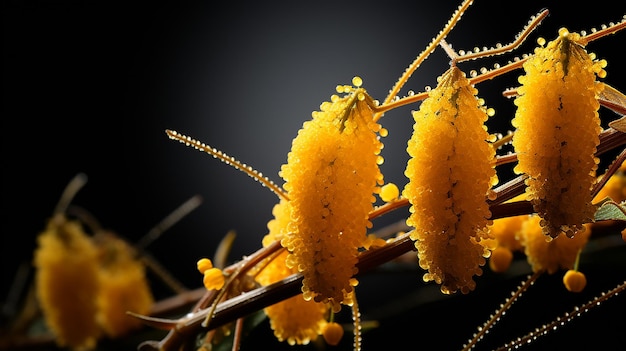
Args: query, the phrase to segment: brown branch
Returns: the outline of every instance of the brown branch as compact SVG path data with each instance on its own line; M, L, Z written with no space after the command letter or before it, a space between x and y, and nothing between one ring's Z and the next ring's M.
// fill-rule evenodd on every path
M303 275L299 272L273 284L257 288L219 303L215 309L214 314L206 328L201 324L206 318L208 308L197 311L179 320L177 326L162 341L146 341L139 346L139 350L144 351L169 350L179 350L181 346L185 344L189 337L201 332L214 329L301 293ZM494 189L497 195L495 200L489 200L492 219L533 213L532 205L526 201L508 203L504 202L522 193L525 188L524 180L526 176L522 175ZM380 248L371 249L362 253L357 264L358 272L357 276L365 274L373 269L406 253L415 249L414 244L408 232L400 236L395 240ZM610 128L601 133L600 140L596 155L599 156L620 146L626 144L626 134ZM379 209L378 215L382 215L390 210L400 207L396 204L386 209ZM262 249L249 257L258 257ZM400 200L401 206L409 204Z

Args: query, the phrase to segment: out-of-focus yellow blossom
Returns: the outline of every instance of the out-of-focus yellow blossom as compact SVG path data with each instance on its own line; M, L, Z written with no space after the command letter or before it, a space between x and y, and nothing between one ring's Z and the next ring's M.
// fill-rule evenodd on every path
M626 163L622 163L618 171L609 178L603 187L594 198L594 202L600 201L608 197L614 201L619 203L626 200Z
M586 277L582 272L571 269L565 273L563 277L563 281L564 285L568 291L575 292L581 292L585 287L587 282Z
M585 230L578 233L572 237L568 237L564 233L554 238L544 235L540 224L541 218L533 214L523 225L520 234L520 239L529 263L534 273L544 271L551 275L561 269L571 269L573 268L580 250L585 246L591 233L591 228L587 225Z
M334 346L338 345L342 338L344 333L343 327L339 324L335 322L331 322L333 323L328 323L324 329L323 334L324 339L327 344Z
M57 344L63 347L90 349L94 347L101 334L101 330L95 317L98 311L97 301L100 285L97 249L91 240L84 232L80 222L67 220L63 215L56 215L49 222L45 230L38 237L38 247L34 254L36 294L45 318L45 322L55 335Z
M524 221L528 219L529 215L520 215L516 216L506 217L495 219L489 227L490 231L497 246L493 251L489 259L489 265L493 272L503 272L508 269L512 261L514 252L524 250L518 236ZM524 193L508 201L513 202L526 199Z
M125 241L110 234L103 233L98 236L105 238L97 243L100 254L100 287L98 297L98 322L109 337L115 338L125 335L131 331L142 326L142 321L127 314L128 311L143 315L148 315L154 301L146 276L145 267L135 256L133 250Z

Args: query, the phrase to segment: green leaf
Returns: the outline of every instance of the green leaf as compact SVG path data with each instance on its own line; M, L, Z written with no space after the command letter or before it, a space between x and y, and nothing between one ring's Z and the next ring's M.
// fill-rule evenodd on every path
M597 210L594 216L595 221L612 220L626 221L626 201L619 204L611 200L603 201Z

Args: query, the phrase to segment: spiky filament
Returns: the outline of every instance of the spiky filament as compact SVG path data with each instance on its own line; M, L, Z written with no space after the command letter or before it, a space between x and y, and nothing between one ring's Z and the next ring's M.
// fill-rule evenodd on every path
M471 60L475 60L479 58L498 55L512 51L522 44L527 39L531 32L535 30L548 15L549 11L546 9L534 16L532 16L529 22L520 33L516 35L516 39L510 43L505 45L498 44L494 47L487 49L485 48L482 50L475 48L473 52L468 53L460 52L457 54L456 61L461 62Z
M498 351L515 349L522 345L526 345L533 341L539 337L547 334L548 332L557 330L561 326L565 325L570 322L575 318L580 316L584 313L594 308L598 308L600 304L621 293L626 290L626 281L619 284L614 288L598 296L586 303L580 306L576 306L571 312L566 313L549 323L545 324L522 337L516 339L508 343L497 349Z
M451 31L461 18L464 13L474 1L472 0L465 0L457 9L444 27L438 34L406 69L390 91L383 104L383 106L393 101L401 89L414 72L428 57L436 48L439 44ZM375 112L374 119L376 122L382 116L382 112Z
M207 153L211 155L215 158L245 173L249 176L256 180L264 186L268 188L280 198L288 199L287 194L278 186L272 181L261 173L257 171L250 166L240 162L233 157L226 154L221 151L192 138L172 130L166 130L166 133L170 139L176 140L188 146L194 147L196 149Z
M501 305L499 309L490 318L483 326L479 328L479 332L475 334L471 340L463 347L463 351L467 351L473 349L476 345L500 319L510 308L519 297L530 288L542 273L541 272L537 272L532 275L527 277L527 279L515 290L510 298L506 299L505 303Z

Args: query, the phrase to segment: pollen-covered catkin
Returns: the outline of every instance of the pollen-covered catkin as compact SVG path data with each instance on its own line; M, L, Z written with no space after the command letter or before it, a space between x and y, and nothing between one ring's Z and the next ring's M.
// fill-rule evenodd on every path
M94 347L101 333L100 327L97 322L96 315L98 310L97 301L100 286L97 249L91 240L84 232L80 222L67 220L64 216L59 214L54 216L50 221L45 231L38 236L38 247L34 254L34 265L36 269L35 280L36 292L47 326L51 329L55 336L57 344L63 347L78 348L90 348Z
M603 68L607 62L595 60L595 56L588 54L581 44L579 35L561 28L558 38L535 50L534 54L523 66L526 74L519 77L520 86L515 103L517 110L511 124L516 128L512 143L517 155L518 161L515 172L528 175L526 182L529 199L540 217L543 233L555 239L562 231L569 237L583 229L583 224L592 221L594 212L590 191L594 183L598 160L594 155L599 141L599 134L602 130L598 113L599 105L597 97L603 87L602 83L596 82L596 76L602 77L606 74Z
M302 345L308 343L322 333L327 322L326 317L329 309L326 304L312 300L306 301L301 295L297 295L267 307L263 309L270 321L270 325L276 338L280 341L286 341L291 345L297 344ZM264 286L277 282L297 272L296 268L288 268L285 263L288 253L285 249L264 267L255 277L256 282ZM267 246L273 242L282 238L286 232L286 228L290 220L289 202L283 198L273 209L274 218L268 222L269 233L263 239L263 246Z
M305 122L293 142L286 164L281 167L280 175L285 181L284 188L288 193L292 213L286 236L280 241L290 252L287 262L288 266L297 268L304 276L302 289L305 299L331 303L335 311L341 309L340 304L350 305L355 280L357 257L360 248L366 238L366 230L372 225L367 216L376 200L374 195L382 184L383 177L379 169L382 158L379 154L383 146L378 134L382 127L373 120L373 113L370 107L374 102L363 88L340 86L337 92L347 92L343 98L333 94L330 102L322 103L320 110L313 112L311 120Z
M491 214L486 200L491 188L497 181L495 169L495 151L487 141L494 138L489 135L484 124L488 117L488 113L481 100L477 96L477 90L457 67L453 66L440 77L438 85L422 103L418 111L412 112L415 122L412 136L408 143L407 150L410 156L405 172L409 180L402 193L411 202L410 215L406 223L415 228L411 235L417 249L420 266L427 270L423 281L434 281L441 285L442 292L449 294L458 291L467 293L475 288L474 275L481 275L483 266L493 244L487 227Z

